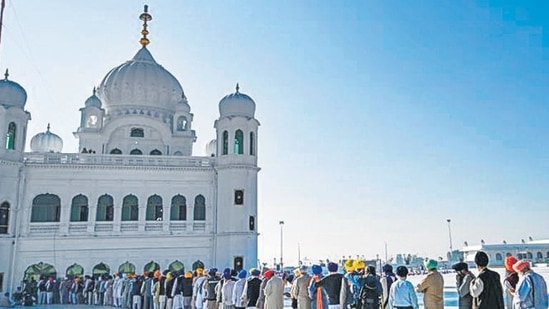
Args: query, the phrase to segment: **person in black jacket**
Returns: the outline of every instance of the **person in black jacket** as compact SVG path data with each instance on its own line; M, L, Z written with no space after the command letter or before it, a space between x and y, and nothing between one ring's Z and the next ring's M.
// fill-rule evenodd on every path
M482 251L478 251L475 256L475 263L479 272L478 277L471 282L470 293L473 298L473 309L504 309L503 292L501 281L498 273L487 268L489 260L488 255Z
M340 297L342 290L343 274L337 272L338 268L337 264L333 262L329 262L327 266L329 274L321 279L322 284L328 296L328 305L331 306L336 305L340 305Z

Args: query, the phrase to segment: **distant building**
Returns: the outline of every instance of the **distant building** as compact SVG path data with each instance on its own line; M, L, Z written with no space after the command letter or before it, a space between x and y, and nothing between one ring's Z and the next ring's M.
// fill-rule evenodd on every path
M0 85L0 288L10 292L21 280L33 277L113 273L141 273L158 269L191 269L191 264L200 259L207 267L245 269L257 266L257 187L258 121L255 117L255 101L238 89L219 101L219 118L213 123L218 137L207 145L207 156L193 156L192 151L196 136L192 127L193 115L188 101L178 80L154 59L147 47L148 43L146 24L151 18L146 9L140 17L144 22L140 48L134 57L109 71L80 109L81 119L65 119L79 124L74 136L80 141L78 153L62 153L63 141L49 129L32 137L30 153L24 150L30 113L25 110L27 95L23 87L10 79L7 72Z
M460 250L463 252L464 260L468 262L473 262L475 254L479 251L485 251L489 256L491 266L504 266L504 261L506 256L511 255L515 256L518 259L526 259L534 263L549 263L549 239L543 240L535 240L523 241L520 243L506 243L506 242L499 244L487 244L482 241L480 245L466 246Z

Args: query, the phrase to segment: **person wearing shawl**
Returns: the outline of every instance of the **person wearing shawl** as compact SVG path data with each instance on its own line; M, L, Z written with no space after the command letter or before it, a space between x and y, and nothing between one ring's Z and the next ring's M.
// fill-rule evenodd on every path
M310 282L308 289L308 293L311 300L311 309L328 309L328 296L323 286L323 282L321 280L322 274L322 270L321 266L317 265L313 265L312 268L313 276Z
M383 292L381 299L381 304L383 309L387 308L388 306L388 301L389 291L392 284L397 280L396 276L393 272L393 266L389 264L386 264L382 267L383 275L380 279L380 282L382 286Z
M193 287L193 296L194 308L199 309L203 309L205 300L204 297L204 282L205 282L207 278L204 273L204 269L202 268L197 268L195 271L197 276L194 278ZM160 308L163 309L165 308Z
M291 297L297 299L297 309L310 309L311 303L308 292L308 287L311 280L311 276L307 273L308 267L303 264L300 268L300 275L294 281L291 288L290 293Z
M352 265L352 272L348 273L345 277L350 281L352 296L353 299L350 305L353 309L354 308L362 309L362 303L359 297L359 293L361 288L364 284L364 272L366 266L364 260L353 260Z
M321 279L322 285L327 293L328 299L328 305L329 309L341 309L341 299L345 297L345 292L346 284L344 279L343 274L338 272L338 265L333 262L329 262L327 266L329 274Z
M514 256L510 255L505 258L504 264L506 269L505 276L503 283L504 290L503 295L504 293L504 301L505 309L513 309L513 298L515 293L515 289L517 284L519 280L519 275L515 271L512 266L518 261Z
M453 265L452 267L456 272L456 285L459 298L458 301L458 305L459 309L472 309L472 297L469 288L472 281L476 277L468 270L468 264L464 262L460 262Z
M420 281L415 290L420 293L424 293L424 307L427 309L440 309L444 308L443 300L443 296L444 280L441 274L437 271L438 263L436 260L430 259L425 262L425 267L428 271L426 277Z
M513 300L513 308L522 309L522 308L537 309L544 309L548 308L549 304L547 292L547 285L544 278L540 275L531 270L529 261L524 260L520 260L513 265L513 269L519 274L519 281L517 284L515 294Z
M232 297L235 308L236 309L244 309L247 305L247 303L246 298L243 298L244 291L246 287L246 283L247 271L245 270L241 270L238 274L238 279L234 285Z
M341 307L344 309L350 308L356 306L355 301L352 281L351 278L354 273L354 259L346 259L343 264L345 271L344 278L344 282L346 285L346 293L342 296L341 303Z
M274 270L268 270L264 275L267 280L268 280L265 286L265 309L283 309L284 306L283 297L284 288L282 279L280 277L276 276Z
M259 269L253 268L250 271L250 278L246 282L245 288L241 297L245 303L247 308L251 309L255 309L258 302L258 299L260 295L260 288L262 284L262 280L259 277L261 273Z

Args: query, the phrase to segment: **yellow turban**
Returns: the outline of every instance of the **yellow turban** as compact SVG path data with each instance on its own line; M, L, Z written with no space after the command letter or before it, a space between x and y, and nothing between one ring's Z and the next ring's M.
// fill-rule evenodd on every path
M363 269L365 268L365 264L364 261L360 260L355 260L353 264L353 268L356 270L357 269Z
M355 267L354 266L354 261L353 259L350 259L346 260L344 264L344 269L345 267L346 271L350 272L354 271Z

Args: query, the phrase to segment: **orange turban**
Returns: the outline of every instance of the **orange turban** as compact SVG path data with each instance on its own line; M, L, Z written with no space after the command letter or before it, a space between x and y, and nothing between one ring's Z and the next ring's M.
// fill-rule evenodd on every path
M506 270L510 272L514 272L513 266L517 261L517 260L514 256L510 255L512 256L507 256L505 259L505 266Z

